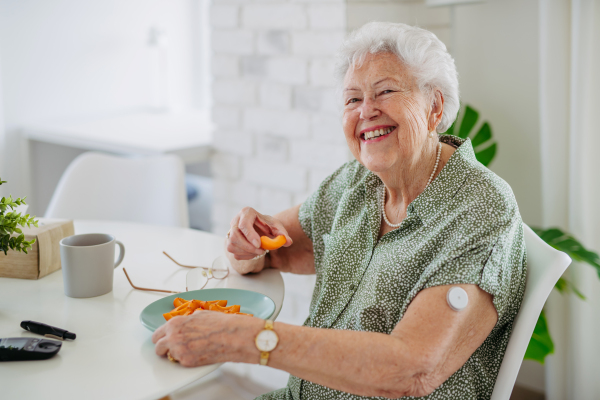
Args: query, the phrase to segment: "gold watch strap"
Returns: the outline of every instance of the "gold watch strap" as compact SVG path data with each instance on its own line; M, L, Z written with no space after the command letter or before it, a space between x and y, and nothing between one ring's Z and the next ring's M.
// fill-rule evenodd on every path
M268 363L270 352L265 351L261 351L261 354L259 364L265 366L268 364ZM264 329L267 330L273 330L274 325L273 320L271 320L267 319L266 321L265 319L265 325Z
M268 362L270 352L261 352L260 362L260 365L266 366Z

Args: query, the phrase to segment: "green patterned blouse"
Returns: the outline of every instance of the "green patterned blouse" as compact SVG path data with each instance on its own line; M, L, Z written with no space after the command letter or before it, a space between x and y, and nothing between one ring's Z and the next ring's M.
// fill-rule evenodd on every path
M383 182L357 161L348 162L324 181L319 188L300 208L299 217L302 228L313 243L317 277L308 318L303 325L312 327L390 333L402 318L412 300L423 289L440 285L459 284L474 284L492 295L499 319L489 336L461 368L431 394L426 399L490 399L525 287L526 259L522 222L514 196L508 184L476 160L471 142L451 136L440 136L440 140L458 147L435 180L408 206L407 215L400 227L378 238L382 218L381 201ZM290 399L361 399L366 398L335 390L290 375L288 387L260 396L261 400Z

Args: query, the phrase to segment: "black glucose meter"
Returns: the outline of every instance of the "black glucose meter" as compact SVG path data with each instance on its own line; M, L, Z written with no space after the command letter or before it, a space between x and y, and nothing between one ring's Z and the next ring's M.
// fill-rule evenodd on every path
M42 360L50 358L57 354L63 343L53 340L22 337L17 337L15 338L4 338L0 339L0 361L13 361L36 360Z

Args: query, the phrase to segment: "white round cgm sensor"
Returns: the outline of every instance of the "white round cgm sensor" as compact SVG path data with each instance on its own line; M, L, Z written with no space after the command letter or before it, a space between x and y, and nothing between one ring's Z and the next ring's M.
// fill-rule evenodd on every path
M463 289L459 287L453 287L448 290L447 295L447 300L448 304L453 310L457 311L461 311L467 307L468 303L468 297L467 292Z

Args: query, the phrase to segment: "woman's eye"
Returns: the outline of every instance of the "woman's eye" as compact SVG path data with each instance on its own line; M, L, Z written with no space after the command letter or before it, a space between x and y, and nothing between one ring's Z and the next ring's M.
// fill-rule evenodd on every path
M380 93L381 94L386 94L391 93L394 91L392 90L388 90L390 89L386 90L385 90Z
M354 103L360 101L360 99L356 98L352 98L348 100L347 103L348 104Z

